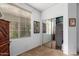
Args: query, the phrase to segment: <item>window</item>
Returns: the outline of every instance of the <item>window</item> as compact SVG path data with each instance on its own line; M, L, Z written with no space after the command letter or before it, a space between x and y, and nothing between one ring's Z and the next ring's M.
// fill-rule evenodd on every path
M13 38L18 38L18 22L16 22L12 21L11 23L10 21L10 37Z
M31 34L31 30L30 32L31 28L31 13L27 11L23 10L22 9L12 5L6 4L2 4L1 6L0 4L0 9L1 9L4 16L4 19L10 21L10 38L12 39L24 37L29 37Z

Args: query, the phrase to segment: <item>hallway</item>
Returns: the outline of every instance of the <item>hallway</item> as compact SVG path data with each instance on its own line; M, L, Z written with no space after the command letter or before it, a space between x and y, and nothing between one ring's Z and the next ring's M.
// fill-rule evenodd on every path
M79 11L76 10L79 10L79 4L75 3L74 4L70 3L66 3L62 4L64 3L57 4L59 3L53 4L55 3L32 3L34 4L30 3L21 3L23 4L17 3L10 3L10 4L8 3L4 4L6 3L1 3L0 6L0 56L18 56L16 55L21 56L63 56L64 54L67 55L77 55L77 52L79 52L79 22L78 18L79 20ZM58 49L62 49L63 50L58 50Z
M49 47L41 46L43 47L38 47L28 51L21 54L18 56L66 56L61 52L63 51L53 49L47 48Z

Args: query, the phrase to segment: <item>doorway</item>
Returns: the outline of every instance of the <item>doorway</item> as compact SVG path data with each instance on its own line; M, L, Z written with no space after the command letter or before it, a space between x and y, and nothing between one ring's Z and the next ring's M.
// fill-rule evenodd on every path
M42 35L42 39L43 43L42 41L43 46L47 47L51 49L55 49L62 50L63 40L63 16L58 17L49 19L48 19L45 21L43 20L44 23L46 23L46 33L43 33Z
M56 41L56 49L60 49L61 50L62 49L63 39L63 16L59 16L61 17L56 17L56 37L55 35Z

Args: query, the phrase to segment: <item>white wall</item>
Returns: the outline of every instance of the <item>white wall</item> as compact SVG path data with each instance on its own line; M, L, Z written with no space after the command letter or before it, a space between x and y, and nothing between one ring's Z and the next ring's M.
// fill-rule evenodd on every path
M79 53L79 2L77 5L77 50Z
M64 39L63 48L63 52L66 54L68 54L68 4L63 3L65 4L60 3L62 4L58 4L54 6L53 6L42 12L42 19L41 17L42 20L49 19L60 16L63 16L63 41ZM45 40L47 37L46 35L46 37Z
M68 47L69 53L70 55L75 54L77 54L77 34L76 36L77 33L76 26L74 27L68 27L68 40L69 38L68 43ZM77 4L73 3L69 3L71 4L68 4L68 18L73 18L77 18ZM76 19L76 20L77 20L78 19Z
M18 39L11 40L12 42L10 44L10 51L11 55L17 55L24 52L36 47L40 45L41 45L41 33L37 34L35 34L33 33L34 29L33 31L34 26L33 25L33 21L37 20L35 21L42 21L40 20L41 16L40 18L40 12L31 7L26 4L21 4L23 3L19 4L16 3L15 5L16 5L23 8L32 12L31 25L31 37L20 38ZM40 27L40 29L41 29L41 28Z
M47 18L47 22L46 20L42 20L43 23L46 23L46 33L42 33L42 43L44 44L49 42L50 40L51 42L51 20L50 22ZM49 25L50 25L50 26L49 27Z

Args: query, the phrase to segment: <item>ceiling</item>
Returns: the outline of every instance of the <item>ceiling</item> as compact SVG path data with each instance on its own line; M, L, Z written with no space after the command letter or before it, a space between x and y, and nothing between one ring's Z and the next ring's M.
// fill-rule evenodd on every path
M29 5L36 9L40 11L43 11L52 6L56 5L58 3L28 3Z

